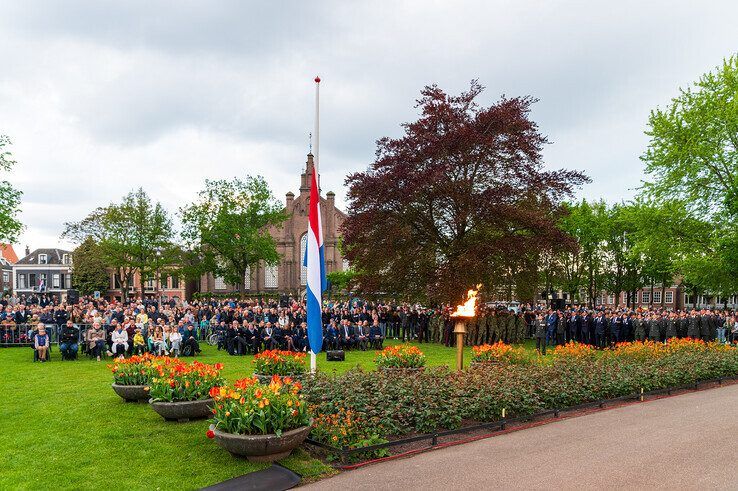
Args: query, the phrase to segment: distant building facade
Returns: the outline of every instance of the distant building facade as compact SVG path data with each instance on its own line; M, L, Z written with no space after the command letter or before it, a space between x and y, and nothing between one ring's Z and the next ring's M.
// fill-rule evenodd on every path
M162 302L166 303L172 300L176 301L188 299L191 296L192 288L188 290L186 282L179 276L163 270L159 275L153 275L144 279L143 292L141 291L140 276L139 272L134 273L132 283L128 293L128 300L141 299L157 300L161 297ZM117 271L109 270L109 289L105 292L100 293L109 300L122 301L123 294L122 285Z
M32 252L26 247L26 255L15 263L12 267L12 283L14 287L14 292L19 295L45 292L50 295L56 295L61 299L66 297L66 291L72 288L72 256L70 251L55 248L49 249L37 249Z
M0 244L0 270L1 274L0 279L0 294L7 294L13 291L13 270L12 266L19 260L11 244Z
M282 259L278 265L268 266L261 264L247 272L244 283L246 292L256 293L277 292L298 295L304 293L307 277L307 271L303 263L307 239L310 184L314 170L313 154L308 154L298 195L288 192L285 198L285 210L289 217L281 227L273 227L269 230L276 243L278 252ZM326 273L347 268L339 249L340 227L346 217L345 213L335 207L335 193L329 192L321 198L322 226L326 267ZM222 278L217 278L208 273L201 278L198 291L213 293L233 293L238 290L237 286L226 284Z

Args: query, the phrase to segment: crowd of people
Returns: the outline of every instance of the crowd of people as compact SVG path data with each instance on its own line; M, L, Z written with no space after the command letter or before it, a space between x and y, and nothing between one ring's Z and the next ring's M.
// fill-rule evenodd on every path
M105 354L118 357L147 352L176 356L200 353L200 342L213 336L218 347L232 355L254 354L266 349L305 351L310 349L307 333L305 303L292 299L226 299L185 302L173 300L162 305L149 301L133 301L125 304L86 297L72 305L47 294L27 297L4 297L0 303L0 330L5 344L26 343L35 347L37 359L46 360L51 343L56 339L63 357L75 358L80 349L98 360ZM467 320L465 343L471 345L497 342L514 343L535 338L539 350L545 353L546 347L575 341L603 348L622 341L645 340L663 341L673 337L689 337L728 342L738 338L738 318L734 311L714 309L671 311L659 307L639 308L588 308L575 305L556 310L538 306L525 305L515 310L486 304L478 307L476 316ZM453 345L455 319L450 316L450 307L433 308L390 302L371 302L356 299L349 301L327 301L322 310L323 350L381 349L385 339L412 340Z

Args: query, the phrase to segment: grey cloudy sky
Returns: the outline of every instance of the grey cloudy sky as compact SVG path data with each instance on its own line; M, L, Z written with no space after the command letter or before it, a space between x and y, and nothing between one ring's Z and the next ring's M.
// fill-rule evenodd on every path
M482 103L491 103L502 94L539 97L532 116L553 143L545 150L546 166L582 169L594 180L579 195L616 201L629 198L642 176L641 154L647 141L644 131L649 111L738 50L738 1L487 1L287 2L203 1L0 1L0 132L11 136L18 165L11 179L24 193L22 219L27 228L16 249L69 245L58 239L65 221L78 220L94 208L118 200L128 191L141 185L172 212L191 199L206 179L263 174L278 197L297 189L313 124L313 76L321 75L321 188L335 191L340 205L344 203L343 179L348 172L363 169L373 160L376 138L400 135L399 123L415 118L414 101L425 84L436 83L449 92L460 92L476 77L487 87Z

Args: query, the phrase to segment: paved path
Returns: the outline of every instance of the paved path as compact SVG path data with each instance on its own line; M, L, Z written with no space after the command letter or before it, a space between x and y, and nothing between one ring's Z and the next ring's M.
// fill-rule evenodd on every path
M306 487L310 489L351 491L395 489L413 490L492 489L689 489L738 489L738 384L609 410L556 422L487 439L349 471Z

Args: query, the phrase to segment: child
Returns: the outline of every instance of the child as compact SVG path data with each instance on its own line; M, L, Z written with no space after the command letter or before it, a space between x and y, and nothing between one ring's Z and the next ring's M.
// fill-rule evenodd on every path
M33 339L35 348L38 354L38 358L41 362L45 362L47 358L47 354L49 343L49 338L45 331L45 327L40 326L37 334L34 335Z
M171 351L175 358L177 358L180 350L180 345L182 340L182 336L177 330L173 330L169 335L169 340L171 344Z
M134 354L139 355L143 354L145 350L145 340L141 332L141 328L137 328L133 338L133 350Z

